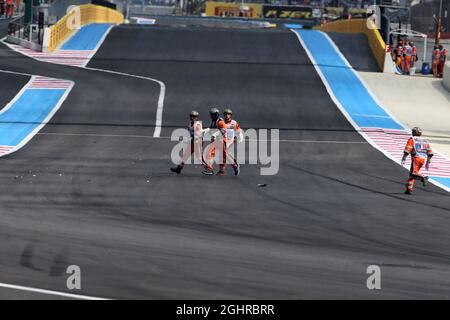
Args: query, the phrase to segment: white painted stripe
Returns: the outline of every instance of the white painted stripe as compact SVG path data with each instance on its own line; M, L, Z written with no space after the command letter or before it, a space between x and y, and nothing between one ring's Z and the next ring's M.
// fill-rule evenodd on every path
M17 93L11 101L9 101L7 105L1 110L0 111L0 115L4 113L10 109L24 93L30 86L34 79L34 76L31 76L30 80L26 83L24 87ZM0 70L0 72L4 72L2 71Z
M301 37L294 29L290 29L295 35L305 51L311 61L313 66L321 79L330 97L335 104L344 116L349 122L364 139L375 148L379 149L377 145L372 141L366 133L361 130L361 129L352 118L341 104L335 95L328 81L323 74L317 63ZM386 156L393 160L395 160L391 156L383 152Z
M72 294L64 292L50 290L24 286L8 284L4 283L0 283L0 287L10 289L16 290L23 291L38 293L47 295L51 295L69 298L87 300L112 300L110 299L84 295L76 294Z
M160 87L160 92L157 104L157 107L155 119L155 126L153 134L153 137L159 137L161 133L162 121L164 105L166 86L162 81L148 77L134 75L126 73L102 69L86 67L91 58L92 58L106 39L107 36L114 26L111 26L105 33L94 50L83 50L83 54L87 55L85 59L80 59L76 61L73 59L67 61L66 55L62 58L55 58L59 53L64 52L70 53L71 52L78 52L78 50L57 50L57 52L51 53L37 53L29 49L25 49L20 46L10 44L4 41L4 37L1 42L15 51L37 60L46 62L85 68L85 69L120 75L142 79L158 83ZM69 37L66 41L67 41L71 38Z
M125 138L135 138L154 139L156 137L145 135L130 135L122 134L124 135L110 134L98 134L76 133L54 133L44 132L42 133L38 133L38 135L61 136L77 136L98 137L102 137ZM327 144L366 144L369 142L363 141L346 141L324 140L309 140L287 139L272 140L250 139L246 139L249 141L255 141L268 142L272 141L281 142L292 143L290 142L297 143L315 143L322 144L320 143ZM155 139L171 139L171 137L165 136L161 137L161 136Z
M72 85L68 88L65 91L61 98L60 98L58 102L52 110L42 122L39 126L38 126L23 139L20 144L19 144L12 149L10 153L15 152L20 149L24 146L42 129L48 122L59 109L63 103L67 98L73 87L75 83L72 82Z
M362 77L355 71L349 62L331 38L325 32L319 31L321 33L328 39L331 45L337 53L347 66L360 81L361 82L368 93L372 98L386 113L388 115L396 122L405 128L407 128L386 108L383 105L378 99L374 93L369 89L369 87ZM388 129L391 130L397 130L395 129Z
M385 118L389 119L391 117L387 116L378 115L362 114L353 114L353 116L369 117L374 118Z
M39 126L38 126L23 139L17 146L13 146L6 152L2 153L2 155L9 154L15 152L21 148L33 138L47 123L53 116L57 111L65 100L72 89L74 85L74 82L68 80L64 80L71 84L69 87L64 89L65 91L64 93L56 105ZM28 76L31 76L30 80L25 85L16 95L0 112L2 114L11 108L23 94L26 90L30 89L31 86L37 77L37 76L17 72L0 70L0 72L12 74L16 74ZM52 77L48 79L53 79Z
M156 116L155 127L153 135L154 138L160 137L161 131L162 122L162 118L166 88L165 84L162 81L148 77L135 75L121 72L114 71L95 68L85 67L85 69L97 71L114 74L131 77L141 79L152 81L158 83L160 87L160 92L158 100Z
M373 128L362 128L358 126L345 109L334 94L328 81L323 74L313 56L299 34L293 29L290 30L294 33L310 59L316 71L324 84L327 91L331 98L338 108L359 134L363 136L374 148L378 150L388 158L397 163L399 163L398 158L394 156L392 152L388 152L394 144L389 145L387 149L380 146L377 142L372 139L371 133L375 132L380 135L389 135L385 132L393 132L406 135L409 134L405 131L393 129L385 130L381 128L377 129ZM334 48L337 54L341 57L344 62L360 81L374 101L393 119L405 128L395 117L391 115L389 111L380 103L364 81L361 78L352 67L328 35L322 32ZM430 182L450 192L450 189L444 186L433 179L430 179ZM403 167L408 170L410 169L407 163ZM441 174L445 175L448 173L443 173Z
M353 73L360 81L365 88L368 93L372 98L379 106L382 109L388 114L390 118L391 118L403 127L405 128L405 130L391 129L382 129L381 133L382 132L387 133L391 133L403 135L405 137L410 135L406 130L407 127L400 122L378 99L375 94L371 91L369 87L362 77L355 71L346 58L331 38L325 33L320 31L329 41L338 55L340 56L345 63ZM450 173L441 171L439 173L442 177L442 175L446 176ZM400 145L401 150L403 150L404 145ZM446 161L450 163L450 159L445 158ZM393 153L392 150L388 150L388 153ZM435 151L435 156L439 153ZM404 144L407 142L403 140ZM434 158L433 161L434 164Z
M381 131L374 134L372 133L368 134L378 142L381 147L387 152L394 156L399 160L403 157L403 149L407 141L407 137L410 135L405 135L404 138L393 137L391 133L384 133ZM433 158L430 166L430 170L423 169L423 173L430 175L442 177L450 177L450 160L439 154L436 154ZM411 159L408 159L407 166L409 168ZM380 135L384 140L380 141ZM364 127L363 130L367 130Z
M104 42L105 41L107 36L110 32L114 26L110 26L100 40L95 48L90 53L87 58L86 62L81 66L86 67L89 62L96 53L101 46Z

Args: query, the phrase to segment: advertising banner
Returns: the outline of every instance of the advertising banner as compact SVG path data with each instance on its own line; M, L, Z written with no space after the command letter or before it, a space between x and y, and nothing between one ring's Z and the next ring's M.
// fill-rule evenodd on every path
M271 5L263 5L263 18L282 19L305 19L303 20L313 19L313 9L310 7L295 6Z
M262 18L262 5L260 4L235 3L219 2L207 1L206 4L206 11L205 9L206 16L232 17L255 18Z

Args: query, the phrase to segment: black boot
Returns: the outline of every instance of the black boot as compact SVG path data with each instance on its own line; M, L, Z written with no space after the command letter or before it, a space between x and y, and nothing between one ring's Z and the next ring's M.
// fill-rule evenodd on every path
M426 175L423 179L422 184L423 182L423 187L426 187L428 183L429 177L427 176Z
M201 172L205 175L213 175L214 173L215 172L211 169L205 169L205 170Z
M178 166L170 168L171 171L175 173L180 174L182 170L183 166L182 165L178 165Z
M240 171L240 166L239 164L235 164L237 165L233 166L234 173L236 176L239 175Z

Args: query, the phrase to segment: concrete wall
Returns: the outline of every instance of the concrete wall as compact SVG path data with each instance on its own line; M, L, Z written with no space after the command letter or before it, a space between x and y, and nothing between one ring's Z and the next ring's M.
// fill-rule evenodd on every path
M43 52L51 52L57 48L61 44L76 30L76 26L72 26L72 22L80 23L80 26L92 23L105 23L120 24L124 22L124 18L121 12L105 7L89 4L85 5L77 6L55 24L49 28L46 28L44 35L43 48Z
M450 91L450 60L448 63L447 61L444 67L443 82L442 82L444 87L449 91Z
M366 35L368 39L370 48L374 55L380 69L380 70L384 70L385 58L385 44L379 32L375 27L369 29L367 26L367 19L352 19L350 20L340 20L321 25L322 26L316 28L325 32L333 32L356 33L362 33Z

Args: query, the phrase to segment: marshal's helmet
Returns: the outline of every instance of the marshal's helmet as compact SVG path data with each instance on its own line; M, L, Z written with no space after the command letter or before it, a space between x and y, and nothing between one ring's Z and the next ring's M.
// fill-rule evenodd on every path
M422 134L422 129L418 127L414 127L412 130L412 135L415 136L421 136Z
M194 110L193 109L190 113L190 117L199 117L199 112Z
M231 115L233 114L232 110L228 108L226 108L225 110L224 108L223 114L226 115L228 114Z
M215 108L211 108L209 112L209 113L211 117L212 118L214 119L219 117L220 113L219 109Z

